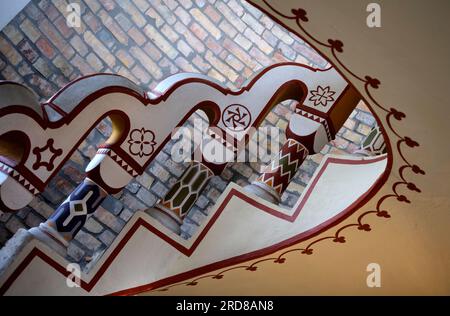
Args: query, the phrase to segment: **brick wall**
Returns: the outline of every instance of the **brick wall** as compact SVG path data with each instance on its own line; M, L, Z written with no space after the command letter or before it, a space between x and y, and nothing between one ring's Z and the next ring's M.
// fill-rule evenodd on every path
M95 72L109 72L121 74L149 90L162 79L172 74L186 71L206 74L233 88L239 87L245 80L264 67L278 62L295 61L321 68L327 63L299 38L285 31L256 9L239 0L166 0L162 1L154 0L89 0L81 1L81 28L68 28L65 19L67 0L34 0L0 32L0 78L17 81L31 87L43 101L73 79ZM148 208L167 192L187 166L170 161L170 142L143 174L130 182L122 192L106 199L69 246L68 259L88 269L112 242L134 212ZM0 245L4 244L18 228L34 227L46 219L84 177L83 170L96 151L96 146L104 141L111 132L110 124L106 119L94 129L43 193L36 197L29 206L18 212L0 215ZM352 114L334 141L327 145L321 153L308 158L282 198L283 206L293 206L325 153L345 154L354 150L376 122L365 106L361 104ZM213 178L187 217L182 227L183 238L189 238L206 216L213 203L231 180L243 186L257 177L261 165L253 163L233 163L225 170L222 176ZM276 106L262 124L285 128L293 109L290 101Z

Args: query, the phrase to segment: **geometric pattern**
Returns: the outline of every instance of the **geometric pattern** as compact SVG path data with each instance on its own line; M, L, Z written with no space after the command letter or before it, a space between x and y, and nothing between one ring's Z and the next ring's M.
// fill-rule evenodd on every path
M199 162L195 162L190 166L189 166L163 199L154 206L163 211L176 220L181 224L183 219L197 199L198 197L209 180L214 174L208 167Z
M30 183L19 173L16 170L1 162L0 163L0 172L2 172L9 175L10 176L18 182L25 188L34 195L39 193L39 190L38 190Z
M359 154L367 156L372 156L384 154L386 151L386 144L380 129L378 125L371 130L371 131L361 145L360 149L354 152L355 154Z
M238 104L233 104L228 106L223 110L222 119L223 124L227 127L234 131L242 131L246 129L250 125L251 121L251 115L249 110L245 106Z
M107 155L113 160L121 167L130 175L133 177L137 176L138 174L135 170L126 163L122 158L118 156L115 152L108 148L102 148L98 149L97 154L103 154Z
M84 225L87 219L88 215L92 214L107 196L107 193L96 184L87 178L86 178L55 211L45 224L57 231L61 236L55 238L62 237L65 241L70 241Z
M308 155L308 151L302 144L297 141L292 139L288 139L279 152L278 159L274 159L271 164L267 166L263 173L256 181L264 184L275 190L280 196L287 187L290 181L294 176L301 165Z

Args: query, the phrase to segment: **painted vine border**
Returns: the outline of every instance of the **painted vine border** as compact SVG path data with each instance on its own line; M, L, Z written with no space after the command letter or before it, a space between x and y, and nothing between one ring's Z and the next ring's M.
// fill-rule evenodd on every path
M371 225L362 221L370 214L374 214L379 217L386 218L391 217L388 211L382 208L382 205L386 200L394 198L403 203L411 203L407 197L397 191L399 186L405 186L409 191L422 192L414 183L407 180L404 173L409 168L414 174L421 175L425 175L425 171L417 165L409 162L402 151L403 144L411 148L419 147L419 143L407 136L402 136L392 125L392 118L400 122L406 115L392 107L388 108L381 105L371 93L371 89L378 89L381 83L380 80L367 75L363 77L356 74L349 69L339 58L338 54L342 54L344 45L342 41L337 39L329 39L325 42L318 39L310 34L304 27L302 23L308 23L307 12L301 8L291 9L291 15L287 15L277 10L265 0L262 0L272 13L268 12L263 8L249 1L253 5L290 31L294 33L301 38L306 38L298 32L289 28L273 14L288 20L294 20L299 29L313 43L309 43L313 48L317 50L316 45L326 49L330 49L332 55L339 66L343 69L351 76L364 84L364 89L369 99L372 103L386 114L385 118L390 131L397 137L396 142L396 147L399 155L403 162L398 170L398 174L401 180L393 183L391 193L380 197L376 205L375 210L366 211L359 215L356 222L345 225L341 227L332 235L316 239L310 242L306 247L290 249L282 253L277 257L265 258L254 262L248 265L240 265L225 269L215 274L209 274L198 277L191 280L174 284L158 289L152 290L160 292L168 291L170 288L183 285L188 286L196 286L200 280L207 278L218 279L222 279L225 273L232 270L243 269L250 271L257 271L257 265L263 262L270 261L274 263L283 264L286 260L286 254L294 252L299 252L306 255L313 255L313 250L312 246L324 240L331 240L336 243L346 243L346 238L340 233L351 227L354 227L361 231L371 231ZM389 150L392 150L385 130L382 124L379 124ZM332 63L327 56L322 56L329 62Z

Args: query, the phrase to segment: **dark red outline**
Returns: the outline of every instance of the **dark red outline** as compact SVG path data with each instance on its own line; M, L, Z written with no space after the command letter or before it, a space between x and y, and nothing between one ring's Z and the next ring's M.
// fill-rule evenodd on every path
M21 113L30 117L45 130L48 128L54 129L71 123L77 116L82 111L91 103L102 96L111 93L121 93L129 95L136 98L145 106L151 105L158 106L161 102L169 98L172 93L181 86L189 83L198 82L214 88L225 95L239 95L246 91L250 91L253 86L262 76L273 68L290 65L304 68L316 72L324 72L331 68L319 69L298 63L294 62L286 62L272 65L265 68L252 78L247 85L235 91L208 80L200 78L189 78L181 80L172 85L161 95L154 99L149 99L146 94L142 95L135 90L127 87L119 86L111 86L105 87L93 92L82 100L68 113L61 110L59 113L64 117L54 122L49 121L45 111L43 111L43 117L29 107L22 105L11 105L0 109L0 117L13 113ZM60 163L55 167L50 175L44 183L22 164L18 164L15 169L18 172L28 180L38 191L42 192L54 176L58 173L80 144L100 121L109 115L119 113L121 117L127 121L129 126L129 119L125 112L119 109L115 109L105 113L89 128L85 132L71 150L69 150ZM171 135L169 134L165 140L160 144L149 158L144 165L140 165L127 154L120 146L123 140L107 146L114 150L116 154L139 174L143 173L147 167L169 140ZM263 108L259 115L252 126L257 127L260 123L265 115L270 109L266 108L283 91L282 87L295 81L302 87L304 95L302 101L306 98L305 85L301 80L292 80L285 83L277 90L269 101ZM73 84L84 79L99 75L105 75L105 72L81 77L68 83L47 101L41 104L42 111L44 106L59 107L52 103L55 99ZM203 101L193 107L179 123L177 126L182 125L197 109L201 109L207 105L214 105L212 108L216 116L218 115L217 105L211 101ZM221 119L217 116L211 124L212 125ZM0 81L0 84L10 84L10 81ZM123 137L127 136L128 130L123 132ZM106 75L120 76L115 74L107 74ZM13 83L16 84L28 88L18 83Z
M270 207L256 201L252 198L234 189L229 192L211 219L198 236L190 248L184 247L144 220L140 217L126 233L90 281L81 280L81 287L89 293L129 240L141 226L147 229L185 255L190 257L233 197L237 197L257 207L261 210L281 219L291 222L294 222L329 163L355 164L366 164L383 160L385 155L372 160L355 160L336 158L328 158L313 181L294 213L290 215L279 212ZM109 295L131 295L174 283L228 266L236 264L270 254L312 237L337 224L349 216L372 197L373 193L385 183L386 170L371 187L354 202L334 217L311 229L271 246L262 249L207 265L161 280L145 285L112 293ZM59 263L35 247L19 265L0 288L0 295L4 295L11 285L35 257L39 257L66 277L70 274Z

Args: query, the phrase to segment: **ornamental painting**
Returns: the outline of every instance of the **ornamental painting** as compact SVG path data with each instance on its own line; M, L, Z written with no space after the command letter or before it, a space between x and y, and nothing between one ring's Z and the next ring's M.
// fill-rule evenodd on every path
M281 4L266 0L245 2L219 1L213 4L189 3L154 4L146 1L130 2L129 7L119 3L81 1L82 7L99 20L98 25L80 15L80 29L76 25L77 6L70 7L71 23L55 28L50 15L66 14L62 4L30 4L5 28L0 43L0 58L7 58L7 66L0 65L1 76L17 74L17 80L0 80L0 207L5 223L15 217L21 228L10 234L0 252L0 291L2 295L151 295L194 291L194 286L201 288L206 279L224 283L231 271L244 274L243 283L271 264L269 279L276 277L280 264L293 270L289 262L303 258L332 262L331 251L363 242L377 227L394 221L392 203L413 206L413 194L423 193L415 179L426 175L425 167L415 161L414 152L421 146L414 136L403 135L398 126L405 122L409 113L376 98L384 80L352 69L344 61L346 47L341 39L324 39L309 28L318 14L296 6L286 10L291 1ZM367 262L367 288L380 288L383 263ZM16 26L40 15L41 21L34 19L43 35L33 43L30 34L14 33ZM55 91L41 79L26 75L29 64L64 86ZM269 153L267 162L249 160L252 153L258 155L264 150ZM46 214L33 221L26 214L39 210ZM51 41L47 41L45 30L54 29ZM40 60L53 61L45 69ZM193 307L184 301L180 308ZM299 271L291 271L295 281ZM114 19L108 15L120 11Z

